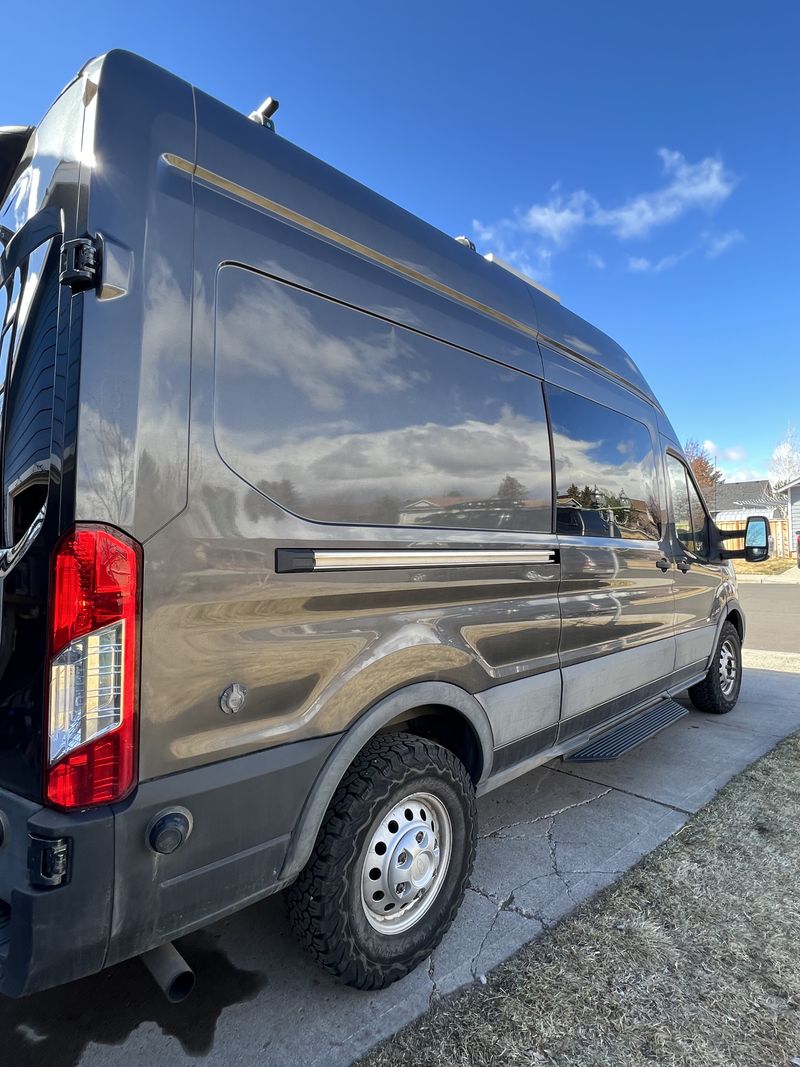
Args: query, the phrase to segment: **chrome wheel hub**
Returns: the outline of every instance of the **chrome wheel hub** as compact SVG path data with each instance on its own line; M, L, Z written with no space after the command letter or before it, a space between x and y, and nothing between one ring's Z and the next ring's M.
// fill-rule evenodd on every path
M401 933L415 924L430 907L441 888L451 855L451 823L446 808L434 795L416 792L403 799L380 819L367 846L362 868L361 887L362 904L366 918L374 928L385 934Z
M719 674L721 691L726 698L731 696L735 688L738 672L738 658L735 646L731 640L725 640L720 648L719 663Z

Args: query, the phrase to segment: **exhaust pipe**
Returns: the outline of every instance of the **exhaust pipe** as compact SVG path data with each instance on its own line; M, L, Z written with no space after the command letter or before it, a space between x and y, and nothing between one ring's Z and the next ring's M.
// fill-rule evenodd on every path
M141 955L140 959L158 986L169 1002L176 1004L186 999L192 991L195 983L195 975L191 968L172 943L165 943Z

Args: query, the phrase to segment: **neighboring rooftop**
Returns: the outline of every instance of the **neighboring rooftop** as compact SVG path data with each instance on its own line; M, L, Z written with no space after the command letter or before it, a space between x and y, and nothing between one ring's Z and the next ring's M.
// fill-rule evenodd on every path
M779 509L783 512L786 506L785 498L776 495L768 479L721 483L706 493L713 514L746 509Z

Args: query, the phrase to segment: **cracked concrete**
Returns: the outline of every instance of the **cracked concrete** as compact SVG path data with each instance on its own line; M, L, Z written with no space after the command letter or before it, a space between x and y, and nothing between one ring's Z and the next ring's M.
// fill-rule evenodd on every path
M792 671L748 670L739 705L728 717L691 714L618 762L547 765L479 800L479 843L474 871L461 911L441 945L417 971L385 991L362 993L337 985L298 948L287 928L280 898L269 899L181 943L189 961L197 938L210 936L235 968L260 973L266 984L248 1000L225 999L207 1065L307 1065L346 1067L372 1046L424 1013L437 999L466 984L483 980L492 968L608 884L672 834L734 774L772 747L780 737L800 729L800 676ZM109 1063L183 1065L191 1061L174 1029L167 1033L156 1023L158 995L147 983L135 984L132 973L141 965L131 962L80 983L85 1001L108 1001L108 1013L121 1011L113 990L135 990L124 1010L134 1021L127 1038L112 1047L90 1040L79 1059L52 1059L52 1067L108 1067ZM49 996L39 1014L21 1010L21 1002L0 1002L0 1031L51 1034L82 1025L60 991ZM203 1002L200 998L174 1010L190 1029ZM31 1062L36 1062L36 1044L31 1037Z

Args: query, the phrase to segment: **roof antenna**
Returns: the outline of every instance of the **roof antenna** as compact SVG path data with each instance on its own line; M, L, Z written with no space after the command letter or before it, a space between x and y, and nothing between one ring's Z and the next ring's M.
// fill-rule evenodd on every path
M249 118L274 132L275 128L272 117L277 111L279 107L279 101L269 95L259 106L259 107L250 113Z

